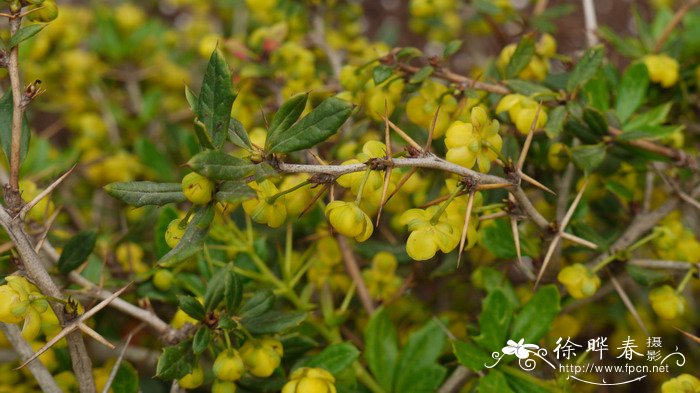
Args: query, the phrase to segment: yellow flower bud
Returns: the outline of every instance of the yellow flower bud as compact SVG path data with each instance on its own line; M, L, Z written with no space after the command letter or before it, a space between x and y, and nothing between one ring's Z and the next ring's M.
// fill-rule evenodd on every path
M245 366L241 357L237 351L232 349L221 352L217 357L213 365L213 374L219 379L225 381L235 381L241 378L241 377L245 371Z
M286 384L284 386L281 393L336 393L335 382L334 376L325 370L317 368L308 368L304 367L293 372L290 377L290 381Z
M677 377L670 379L662 384L661 391L663 393L700 393L700 380L694 376L687 374L682 374Z
M204 381L204 375L203 370L198 364L192 371L192 372L186 375L177 381L181 388L189 389L194 389L202 385Z
M663 54L657 55L650 54L645 56L642 60L648 69L649 77L651 81L660 84L663 88L668 88L674 85L678 81L679 75L679 64L675 59Z
M685 300L682 295L676 292L673 288L668 285L664 285L650 291L649 298L651 305L655 313L660 317L664 319L674 319L684 313L685 309Z
M176 246L180 241L186 230L186 225L181 225L182 219L175 219L169 223L164 236L166 242L168 246L172 248Z
M240 350L241 357L246 367L253 376L260 377L269 377L279 365L281 360L280 356L271 346L265 345L259 340L250 339L244 343Z
M237 391L237 387L235 383L230 381L226 381L216 380L213 384L212 386L211 393L234 393Z
M566 267L560 271L557 278L567 289L571 295L573 297L577 299L588 297L594 294L600 286L601 281L597 275L581 264L575 264Z
M355 241L362 242L368 239L373 234L373 225L369 217L357 206L353 202L338 201L334 201L327 205L325 212L327 217L335 231L345 236L355 238Z
M286 200L285 195L279 196L274 196L279 193L279 189L269 180L264 180L260 182L252 182L247 184L257 192L257 199L248 200L243 202L243 207L246 213L250 216L252 220L258 223L266 224L272 228L276 228L282 225L285 221L287 217L287 210L285 206Z
M215 190L215 184L207 178L195 172L193 172L183 177L181 184L183 192L189 201L196 205L203 205L209 203L213 198Z
M549 148L547 157L549 165L555 170L560 171L565 169L570 160L570 152L567 146L562 143L558 142L552 144Z

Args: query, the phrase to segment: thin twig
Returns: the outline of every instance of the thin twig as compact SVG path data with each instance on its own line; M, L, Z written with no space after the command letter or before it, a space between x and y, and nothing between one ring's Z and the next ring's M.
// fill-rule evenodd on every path
M594 46L598 44L598 38L596 34L596 30L598 29L594 0L582 0L584 13L584 17L585 27L587 46L590 47Z
M631 301L629 297L626 293L624 289L615 276L611 273L609 273L610 281L628 310L631 314L646 336L649 336L649 331L644 322L641 318L638 312Z
M357 287L358 297L359 297L364 308L368 315L372 315L375 311L375 307L361 273L356 259L349 245L343 236L338 235L336 237L342 253L347 272L350 276Z
M125 354L134 335L138 333L138 332L146 325L142 323L135 328L127 337L118 357L111 371L108 379L101 393L108 393L120 367Z
M681 7L675 14L671 21L666 26L656 42L653 49L654 53L658 53L663 47L666 42L672 33L681 22L685 15L693 8L700 5L700 0L692 0Z

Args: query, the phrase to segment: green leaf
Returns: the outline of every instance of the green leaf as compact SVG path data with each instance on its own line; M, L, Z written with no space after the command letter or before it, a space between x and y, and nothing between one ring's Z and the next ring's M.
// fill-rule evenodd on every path
M256 335L275 334L283 332L299 325L306 319L308 313L302 312L282 312L271 310L257 316L251 317L246 317L242 318L241 323L250 333Z
M408 381L413 380L412 376L420 370L434 365L437 359L442 352L445 344L445 336L436 319L432 319L418 330L411 334L397 361L393 386L395 392L404 392L408 385Z
M494 392L505 393L513 393L509 386L505 375L497 370L491 370L485 377L479 378L478 383L477 392L482 393L490 393Z
M419 393L436 392L444 379L446 375L447 371L444 367L438 364L433 364L420 368L414 369L412 373L406 375L405 379L401 380L394 391L396 392L409 393Z
M587 101L592 107L604 113L610 109L610 93L606 79L600 76L596 76L586 83L584 89Z
M250 140L247 132L245 128L241 122L231 117L228 129L228 140L235 145L245 149L252 150L252 144Z
M423 52L419 49L414 47L404 47L398 51L396 55L397 59L409 59L422 56Z
M275 114L270 124L266 140L277 138L279 134L284 133L297 122L304 110L308 101L309 93L299 94L292 97L283 104Z
M453 351L457 358L460 364L469 369L476 372L484 369L486 365L490 365L494 363L494 361L490 354L485 351L471 342L452 341Z
M508 79L515 78L530 62L535 53L535 41L533 35L527 35L519 42L505 70L505 78Z
M564 106L557 106L549 112L548 121L544 129L547 135L551 139L556 138L561 132L564 126L568 113Z
M194 131L198 141L201 147L208 149L215 149L213 140L211 136L207 130L205 124L198 119L200 118L195 118L194 123Z
M198 102L199 98L198 97L189 87L190 86L185 86L185 96L191 110L196 114L198 114Z
M479 243L487 249L496 257L506 259L515 258L517 254L514 243L514 240L511 227L505 220L494 220L494 225L487 226L480 230L479 237Z
M262 290L254 293L253 295L242 307L239 314L242 317L252 318L260 315L271 309L274 303L274 296L272 292L268 290Z
M545 101L545 98L553 99L556 98L557 93L541 85L532 82L516 79L510 79L503 82L512 90L517 93L525 95L537 100L538 99Z
M178 296L179 304L179 308L183 310L186 314L198 321L202 321L205 317L205 310L201 303L194 297L185 295Z
M622 128L623 131L633 131L639 128L647 126L657 126L663 124L667 118L672 106L672 102L668 102L641 114L633 117L626 122Z
M608 126L607 121L603 115L595 109L589 107L584 109L583 119L591 130L597 135L607 135L608 131Z
M649 83L649 78L646 66L642 63L634 63L627 68L623 75L618 88L618 94L616 104L616 108L617 116L621 123L625 123L629 118L644 101L647 91Z
M306 362L305 361L305 366L325 369L332 374L337 374L341 372L352 365L352 364L358 357L360 352L354 345L348 342L344 342L342 343L332 344Z
M204 297L204 310L207 312L213 311L221 302L224 298L225 294L227 276L229 275L230 271L229 267L223 267L216 272L207 283L206 291Z
M170 203L181 203L187 200L184 194L180 183L159 183L147 181L139 181L137 182L122 182L109 184L104 187L105 191L111 196L118 199L127 204L132 206L139 207L149 205L157 205L159 206Z
M206 150L197 154L191 158L188 164L194 171L210 179L217 180L239 180L252 174L256 166L250 162L223 152L216 150Z
M204 76L200 93L198 98L197 109L197 114L200 121L204 124L205 128L211 139L215 148L221 147L227 136L227 131L229 126L231 110L236 96L233 91L230 71L222 53L217 48L211 56Z
M421 83L427 79L434 72L434 68L430 66L426 66L422 68L417 72L409 79L409 83L413 84L417 84Z
M572 92L580 86L584 84L594 76L602 63L604 52L603 47L597 46L587 50L586 52L579 61L569 76L566 86L567 92Z
M216 194L215 195L216 200L223 202L236 203L256 197L255 191L244 183L237 181L226 181L219 186Z
M659 284L666 281L670 279L669 274L660 271L644 268L628 263L625 265L625 269L632 279L641 285L649 287Z
M234 271L230 270L225 278L225 284L224 295L226 308L228 312L233 313L237 310L241 303L243 291L242 290L242 284L239 277Z
M21 28L13 35L8 42L7 47L11 49L19 44L24 41L34 36L47 26L49 24L31 24L33 25L28 25Z
M513 321L512 332L510 336L513 340L517 341L524 337L526 343L535 343L549 331L552 322L561 309L560 304L560 295L555 285L547 285L539 288L533 296L517 315Z
M446 45L444 50L443 53L443 58L447 58L453 55L459 51L462 46L463 42L460 40L456 39L451 41Z
M646 138L649 139L657 139L665 137L677 132L682 131L685 127L684 125L672 126L660 126L646 125L637 127L635 130L625 132L617 136L616 139L620 141L629 141Z
M575 165L587 173L591 172L599 166L603 161L606 154L606 150L604 144L598 144L594 145L583 145L572 148L572 157Z
M139 390L139 377L138 373L132 365L128 361L122 360L112 383L110 390L114 393L137 393Z
M12 139L12 121L14 109L13 97L11 88L7 90L0 100L0 143L7 159L8 164L10 162ZM25 115L23 118L20 139L20 163L24 158L28 149L31 134L27 120Z
M156 372L156 377L165 380L171 380L181 378L192 371L194 360L194 355L192 351L192 340L186 340L174 346L166 347L158 360Z
M330 136L335 134L342 125L349 117L353 107L351 103L335 97L332 97L325 100L310 113L284 132L282 132L267 138L267 144L266 151L271 153L290 152L296 151L311 147L326 140Z
M198 355L204 352L207 348L212 339L212 335L210 330L208 326L203 326L198 329L193 338L193 350L194 354Z
M386 65L380 64L373 69L373 79L374 83L378 86L392 76L393 72L393 68Z
M605 188L625 201L631 201L634 196L633 192L626 187L622 184L613 180L608 180L605 185Z
M170 267L178 265L191 257L201 250L208 233L210 224L214 216L214 206L208 205L197 212L187 226L186 230L179 243L158 261L157 265L163 267Z
M93 230L81 232L70 239L66 244L59 258L58 263L59 271L63 274L67 274L69 273L81 265L88 257L94 249L97 237L97 232Z
M364 330L365 345L364 356L370 370L377 380L378 383L387 391L391 391L392 382L395 371L396 362L398 357L398 343L397 332L387 312L384 308L379 308L371 317Z
M483 301L483 308L479 319L480 335L473 340L489 351L496 351L503 347L506 342L508 330L510 324L513 316L514 307L503 291L498 288L490 293Z

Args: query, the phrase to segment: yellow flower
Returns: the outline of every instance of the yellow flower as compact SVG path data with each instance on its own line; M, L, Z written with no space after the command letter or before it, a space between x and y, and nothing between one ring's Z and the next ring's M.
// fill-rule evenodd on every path
M648 69L649 77L651 81L660 84L663 88L668 88L674 85L678 81L679 75L679 64L676 60L666 55L661 54L656 56L652 54L644 56L642 60Z
M531 98L518 94L510 94L503 97L499 102L496 109L497 114L508 111L510 120L516 125L516 129L522 134L526 135L529 133L536 116L538 103ZM540 129L546 125L548 117L546 112L543 107L540 111L534 131Z
M581 264L575 264L562 269L559 273L557 278L567 289L571 295L573 297L577 299L588 297L594 294L600 286L601 281L597 275Z
M424 210L422 209L412 209L404 212L400 218L401 224L408 226L408 230L411 232L406 244L406 250L409 256L415 260L427 260L433 257L436 253L438 249L445 253L452 251L459 243L459 232L454 230L451 224L444 213L433 223L433 218L440 209L440 206L432 206Z
M448 91L447 87L440 83L429 80L424 82L417 94L410 98L406 105L406 113L410 121L427 129L432 126L431 125L439 105L440 111L438 116L434 133L434 139L443 136L449 124L451 114L457 109L457 102L453 95Z
M336 393L335 380L334 376L326 370L318 368L311 368L303 367L298 369L291 374L290 379L284 386L281 393Z
M446 157L448 161L470 168L477 164L481 172L488 172L492 161L497 158L502 146L502 140L499 134L499 124L497 120L489 120L488 116L483 108L479 107L474 107L471 112L471 123L467 123L460 121L455 122L447 129L445 143L448 149Z
M700 393L700 380L697 378L689 374L681 374L680 376L671 379L663 383L661 390L662 393Z
M187 199L194 204L199 205L203 205L209 203L214 196L215 188L215 184L209 179L195 172L191 172L182 179L181 186L184 194Z
M355 241L362 242L368 239L373 234L373 225L369 217L357 206L353 202L337 201L333 201L325 208L325 213L335 231L345 236L355 238Z
M277 228L285 222L287 215L285 196L280 196L271 201L271 197L279 193L279 189L269 180L264 180L261 182L252 182L248 184L251 188L257 192L257 199L247 200L242 203L245 212L250 216L252 220L258 223L265 224L273 228Z
M685 309L685 299L670 286L668 284L654 289L649 294L649 299L654 312L660 317L664 319L674 319L684 313Z
M271 338L267 338L262 340L248 339L240 349L240 355L246 367L253 376L260 377L269 377L280 364L282 352L282 344L278 341Z
M222 351L216 358L212 367L212 371L217 378L224 381L235 381L241 378L245 371L245 368L243 360L237 351L233 349Z
M287 215L294 217L298 217L310 202L313 196L311 190L311 184L308 184L301 187L290 193L285 195ZM284 179L280 186L280 190L288 190L299 185L307 180L305 176L301 174L288 176Z

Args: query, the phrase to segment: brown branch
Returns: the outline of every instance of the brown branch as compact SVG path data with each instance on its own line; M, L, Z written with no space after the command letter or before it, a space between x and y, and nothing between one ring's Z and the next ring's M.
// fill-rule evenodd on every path
M681 150L657 144L649 140L639 139L638 140L624 141L630 145L671 159L674 163L676 165L696 170L698 169L698 165L696 157ZM624 132L609 125L608 130L609 134L615 137L619 137Z
M29 277L37 286L43 294L62 299L63 295L48 273L44 268L41 260L24 230L22 220L13 220L5 209L0 208L0 223L6 230L10 238L14 242L16 249L20 256L24 267ZM80 332L73 332L66 337L74 372L79 383L80 393L95 393L95 386L92 371L92 364ZM65 321L61 305L50 303L63 327Z
M10 169L9 186L6 190L5 200L9 209L14 212L18 210L21 205L21 199L19 191L19 176L22 122L22 116L23 112L22 99L23 94L21 84L19 69L19 46L15 45L10 52L8 66L8 72L10 80L13 99L13 109L11 135ZM21 25L21 18L17 17L10 20L10 32L12 36L18 31ZM18 14L18 11L12 14Z
M681 7L675 14L671 21L666 26L656 42L653 49L653 53L658 53L663 47L666 42L672 33L675 29L681 22L685 15L696 6L700 5L700 0L692 0Z

